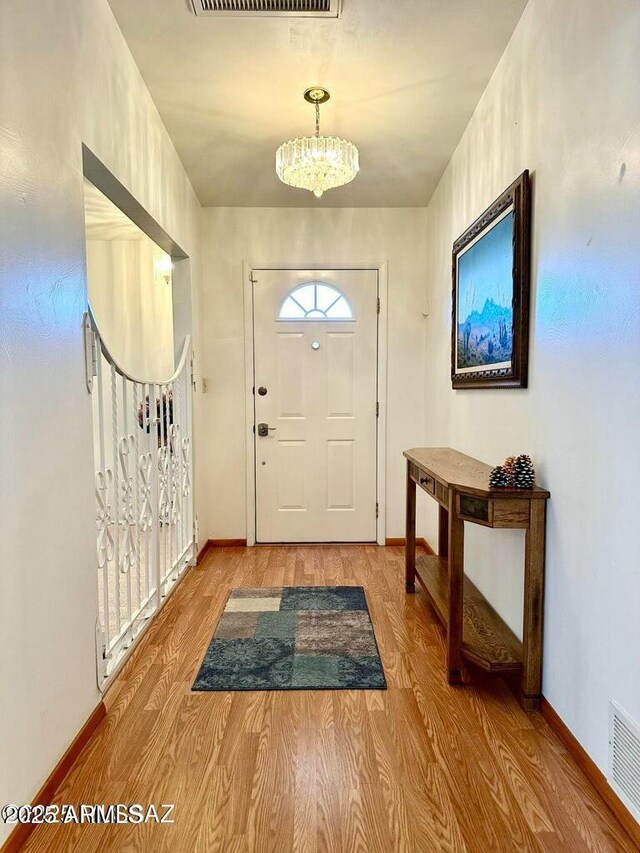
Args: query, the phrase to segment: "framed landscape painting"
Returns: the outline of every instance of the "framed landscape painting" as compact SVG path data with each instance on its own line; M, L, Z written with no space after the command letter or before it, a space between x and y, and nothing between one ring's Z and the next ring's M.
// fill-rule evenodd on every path
M452 355L451 375L453 388L510 387L527 387L529 306L530 229L530 189L529 174L526 170L453 244Z

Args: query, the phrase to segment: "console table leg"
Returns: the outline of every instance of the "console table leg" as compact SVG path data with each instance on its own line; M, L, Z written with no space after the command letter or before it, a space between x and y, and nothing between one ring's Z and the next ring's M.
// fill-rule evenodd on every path
M441 504L438 505L439 513L438 542L438 556L444 559L448 559L448 546L449 524L449 514L447 509Z
M526 532L525 554L523 648L522 703L526 710L534 710L538 709L541 693L543 623L543 606L545 543L545 523L546 501L533 499L530 503L530 525Z
M451 488L449 501L448 558L449 599L449 609L447 631L447 658L448 678L449 684L460 684L463 679L463 664L461 652L463 637L463 600L464 578L464 523L456 514L455 502L456 498L455 492Z
M416 532L416 485L410 474L410 464L407 462L406 505L406 511L405 580L407 592L415 592L415 554Z

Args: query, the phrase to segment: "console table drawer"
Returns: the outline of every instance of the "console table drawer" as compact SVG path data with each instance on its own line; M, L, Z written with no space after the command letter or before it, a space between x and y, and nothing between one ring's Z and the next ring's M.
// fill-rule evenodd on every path
M435 495L435 480L430 475L423 471L419 470L419 474L417 482L421 487L427 491L432 495Z
M409 473L411 478L421 487L432 495L435 495L435 479L429 474L421 469L413 463L409 463Z
M437 500L446 508L448 506L449 494L449 489L437 480L429 473L420 468L413 463L409 463L409 475L413 481Z

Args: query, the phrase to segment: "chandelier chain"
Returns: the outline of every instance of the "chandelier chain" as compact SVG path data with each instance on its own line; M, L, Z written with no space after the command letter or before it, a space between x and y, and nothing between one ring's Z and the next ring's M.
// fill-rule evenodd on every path
M319 138L320 134L320 105L317 99L315 103L316 121L316 137Z

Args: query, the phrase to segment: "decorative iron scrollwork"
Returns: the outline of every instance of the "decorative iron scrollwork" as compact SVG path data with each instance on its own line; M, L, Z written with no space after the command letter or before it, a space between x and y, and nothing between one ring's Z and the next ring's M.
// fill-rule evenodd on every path
M182 495L186 497L191 493L191 468L190 464L191 452L191 446L190 438L188 436L182 440L181 452L182 466Z
M141 502L139 520L140 529L144 534L151 530L153 523L153 510L151 497L152 493L152 472L153 458L151 453L147 452L140 456L138 462L138 476Z
M170 481L170 472L171 456L169 447L166 445L162 445L158 448L157 457L158 479L158 519L161 524L165 524L169 522L170 506L170 497L169 493Z
M171 479L170 486L170 497L171 503L170 520L171 524L177 524L181 517L182 508L181 493L181 433L179 424L173 424L169 430L171 459L170 470Z
M121 500L119 524L123 534L119 550L119 568L121 572L126 573L136 564L138 554L136 516L134 504L134 481L135 439L133 435L129 435L120 439L118 456L119 455L121 478L120 482Z
M113 483L113 474L110 468L103 471L96 471L95 478L96 515L97 536L96 541L98 567L102 569L106 563L113 559L115 543L113 532L113 519L111 514L110 493Z

